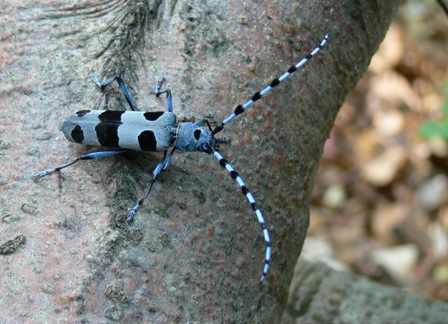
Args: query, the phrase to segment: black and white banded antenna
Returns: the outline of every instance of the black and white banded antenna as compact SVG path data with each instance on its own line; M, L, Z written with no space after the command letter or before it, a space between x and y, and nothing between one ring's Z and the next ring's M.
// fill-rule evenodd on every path
M223 130L224 126L232 120L237 116L242 113L255 102L260 99L264 96L275 87L282 82L293 73L305 64L324 47L328 39L328 34L326 34L324 38L320 44L314 50L295 65L291 66L283 75L278 78L276 78L263 90L254 94L250 100L243 105L239 104L231 115L230 115L218 125L215 128L212 133L213 136Z
M246 186L242 178L222 155L213 146L209 146L214 155L218 160L220 165L229 172L231 178L237 182L241 188L242 192L250 204L252 209L255 213L262 230L266 248L264 265L261 278L260 279L260 284L264 282L269 271L269 267L272 253L271 241L269 232L266 226L264 217L261 211L257 206L253 196ZM238 105L232 114L215 127L211 134L213 136L223 130L224 126L237 116L242 113L256 101L260 99L264 96L276 86L282 82L293 73L300 68L316 55L325 45L328 39L328 35L327 33L321 43L310 53L295 65L291 66L283 75L278 78L276 78L263 90L254 94L250 100L243 105Z
M252 209L255 213L262 230L266 248L264 266L262 271L262 275L259 281L260 285L264 282L269 271L269 267L271 258L272 250L270 237L269 232L266 226L264 217L261 211L257 206L254 198L241 177L223 156L215 150L213 150L213 154L219 161L220 166L228 171L232 179L236 181L241 188L243 194L246 198L250 204Z

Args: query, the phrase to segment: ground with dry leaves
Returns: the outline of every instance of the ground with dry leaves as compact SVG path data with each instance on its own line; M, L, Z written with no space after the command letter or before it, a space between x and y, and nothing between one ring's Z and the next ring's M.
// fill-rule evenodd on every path
M448 19L434 1L408 1L402 8L381 47L373 59L367 73L350 95L339 115L331 136L327 143L314 190L310 230L302 256L326 261L337 269L344 269L365 275L380 282L403 287L417 293L448 302L448 148L446 140L435 137L429 139L423 138L421 128L430 121L439 121L443 118L442 106L448 104L448 93L443 88L448 89Z

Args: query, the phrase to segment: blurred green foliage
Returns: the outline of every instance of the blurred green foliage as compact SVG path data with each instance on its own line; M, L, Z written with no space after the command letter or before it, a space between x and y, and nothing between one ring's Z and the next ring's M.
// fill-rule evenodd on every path
M422 137L426 139L430 139L436 137L441 138L448 142L448 80L444 82L443 89L443 100L441 108L442 110L442 116L440 120L434 121L428 121L422 124L419 130Z

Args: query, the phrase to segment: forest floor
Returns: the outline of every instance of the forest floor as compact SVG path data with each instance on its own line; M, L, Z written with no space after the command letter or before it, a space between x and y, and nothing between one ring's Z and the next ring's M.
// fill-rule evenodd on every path
M435 1L407 1L402 7L379 50L372 60L368 71L348 97L338 116L332 133L326 144L316 182L312 200L310 227L302 256L306 258L323 260L335 268L362 274L378 282L401 287L414 293L448 302L448 18Z

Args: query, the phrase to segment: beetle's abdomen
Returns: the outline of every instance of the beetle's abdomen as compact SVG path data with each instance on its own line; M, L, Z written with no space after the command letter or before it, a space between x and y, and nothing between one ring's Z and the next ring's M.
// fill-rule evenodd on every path
M173 143L173 139L170 132L172 125L176 123L176 117L174 113L170 112L152 112L130 111L88 110L84 110L71 114L63 123L61 129L68 140L72 142L82 144L94 146L101 146L146 151L164 151L171 147Z

